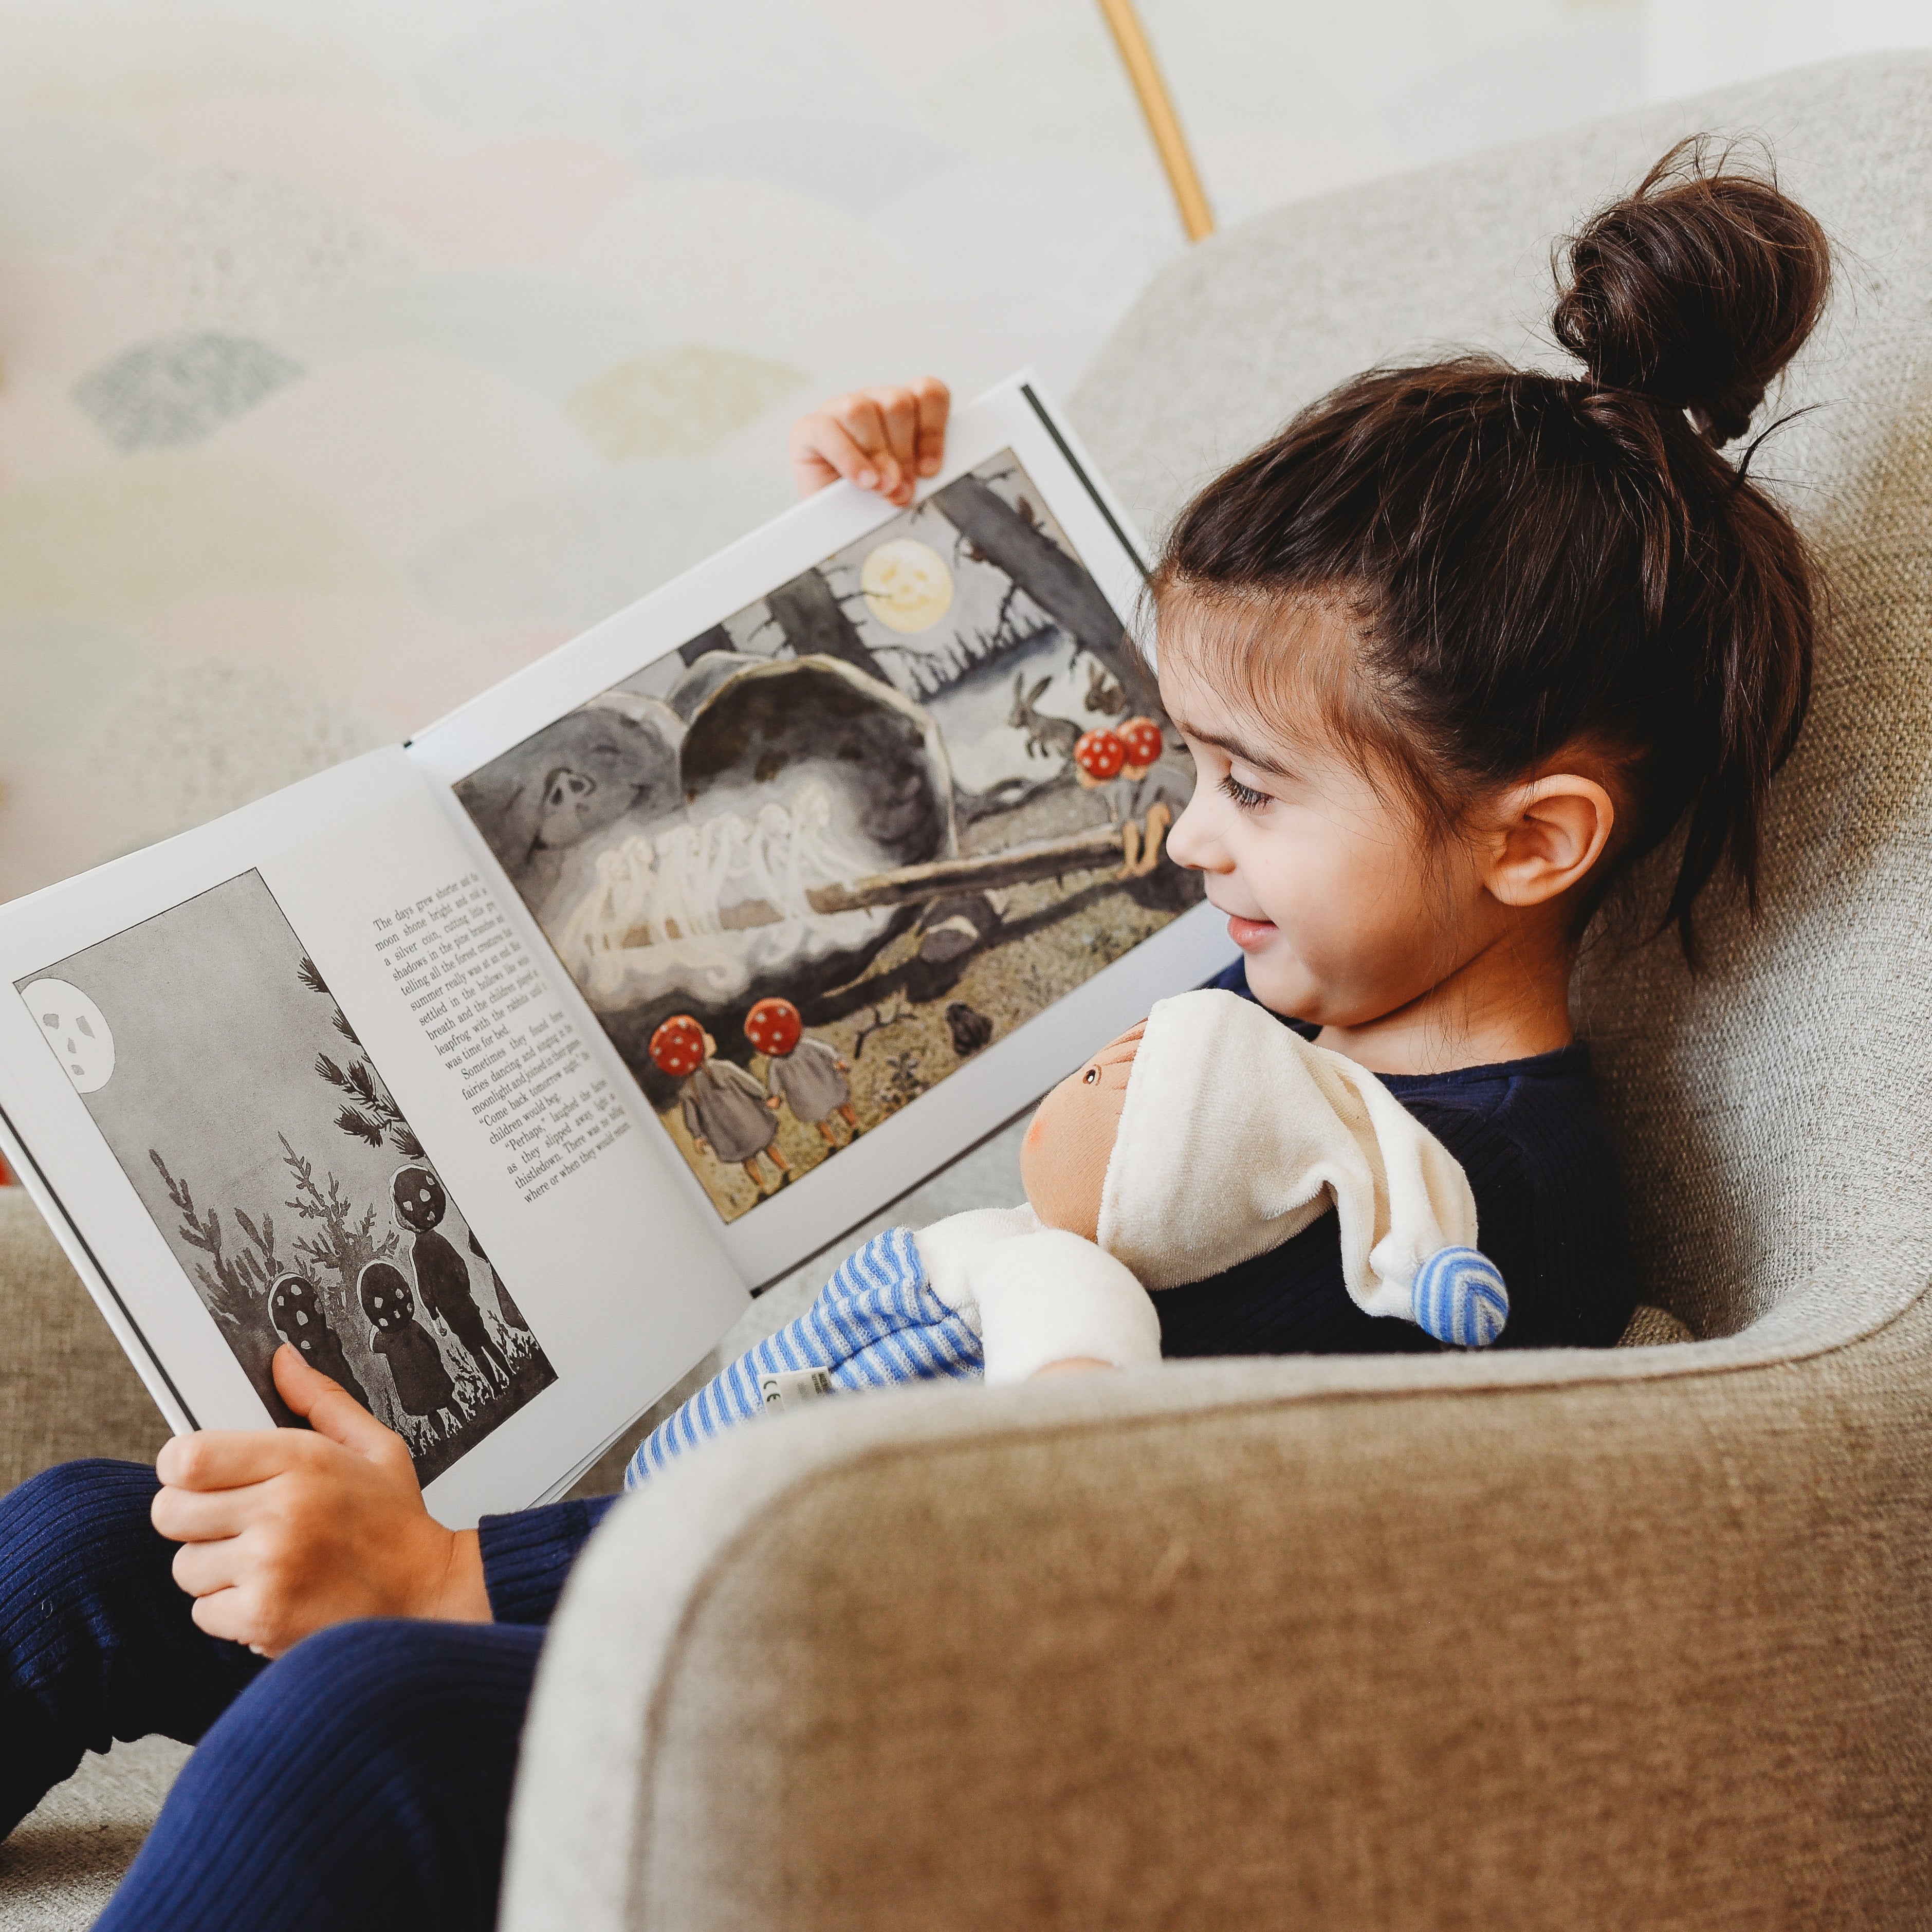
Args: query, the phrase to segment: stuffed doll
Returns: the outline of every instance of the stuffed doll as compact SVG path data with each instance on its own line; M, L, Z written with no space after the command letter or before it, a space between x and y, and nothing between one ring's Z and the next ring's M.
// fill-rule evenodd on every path
M1461 1166L1366 1068L1307 1042L1263 1009L1228 992L1203 989L1168 999L1046 1095L1029 1126L1021 1151L1024 1205L956 1214L919 1232L891 1228L848 1258L807 1311L733 1363L652 1432L634 1456L626 1479L632 1486L685 1450L748 1417L831 1391L941 1378L1015 1382L1056 1361L1082 1360L1127 1368L1160 1360L1160 1321L1149 1292L1203 1280L1279 1246L1328 1211L1336 1214L1345 1286L1368 1315L1412 1321L1453 1346L1485 1347L1502 1331L1508 1305L1500 1274L1476 1249L1476 1207Z

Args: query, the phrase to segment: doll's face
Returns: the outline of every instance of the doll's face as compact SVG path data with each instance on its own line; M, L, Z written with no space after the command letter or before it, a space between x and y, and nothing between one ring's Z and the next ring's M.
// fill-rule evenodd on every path
M1040 1104L1024 1138L1021 1157L1022 1178L1029 1202L1043 1225L1075 1233L1090 1240L1096 1240L1103 1183L1122 1114L1132 1061L1146 1025L1144 1019L1114 1040L1049 1092Z

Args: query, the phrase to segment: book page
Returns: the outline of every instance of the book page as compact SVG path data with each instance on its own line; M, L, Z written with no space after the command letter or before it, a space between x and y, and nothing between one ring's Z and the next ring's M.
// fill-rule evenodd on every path
M1125 522L1028 385L1016 382L958 413L949 430L949 466L903 512L838 484L460 712L411 746L508 878L633 1079L659 1136L749 1280L762 1282L836 1236L1020 1109L1161 996L1198 983L1234 955L1196 874L1173 863L1163 840L1193 788L1192 767L1129 634L1142 575Z
M0 962L16 997L0 996L0 1083L27 1174L82 1234L95 1288L178 1426L252 1426L287 1420L268 1376L274 1349L290 1340L407 1440L433 1510L451 1523L531 1502L566 1480L698 1358L745 1306L746 1287L655 1144L656 1130L542 947L451 826L443 801L398 749L372 754L194 832L0 911Z

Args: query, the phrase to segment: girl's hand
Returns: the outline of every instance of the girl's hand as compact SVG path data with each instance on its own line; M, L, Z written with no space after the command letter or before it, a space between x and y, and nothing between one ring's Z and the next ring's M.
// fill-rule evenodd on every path
M901 506L910 502L917 478L936 474L941 465L950 397L946 386L936 377L925 377L909 386L866 388L838 397L794 424L788 448L799 496L807 497L842 477Z
M152 1506L154 1528L182 1546L172 1564L176 1582L194 1599L193 1621L207 1634L241 1642L272 1658L314 1631L352 1618L396 1616L487 1622L492 1618L476 1532L452 1532L428 1515L408 1451L402 1440L284 1343L272 1363L275 1386L291 1409L309 1420L312 1430L203 1431L173 1438L164 1447L155 1465L164 1485Z

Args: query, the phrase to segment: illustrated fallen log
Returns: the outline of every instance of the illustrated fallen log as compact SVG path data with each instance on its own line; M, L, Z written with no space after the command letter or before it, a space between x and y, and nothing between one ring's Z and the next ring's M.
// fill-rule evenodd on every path
M1118 826L1100 828L1034 844L996 853L930 861L850 880L808 889L806 898L814 911L826 915L914 903L958 893L993 890L1107 866L1118 862L1124 849L1120 829ZM789 916L765 899L738 901L720 910L719 926L724 930L742 930L781 922ZM627 950L656 943L649 928L640 926L625 933L622 944Z

